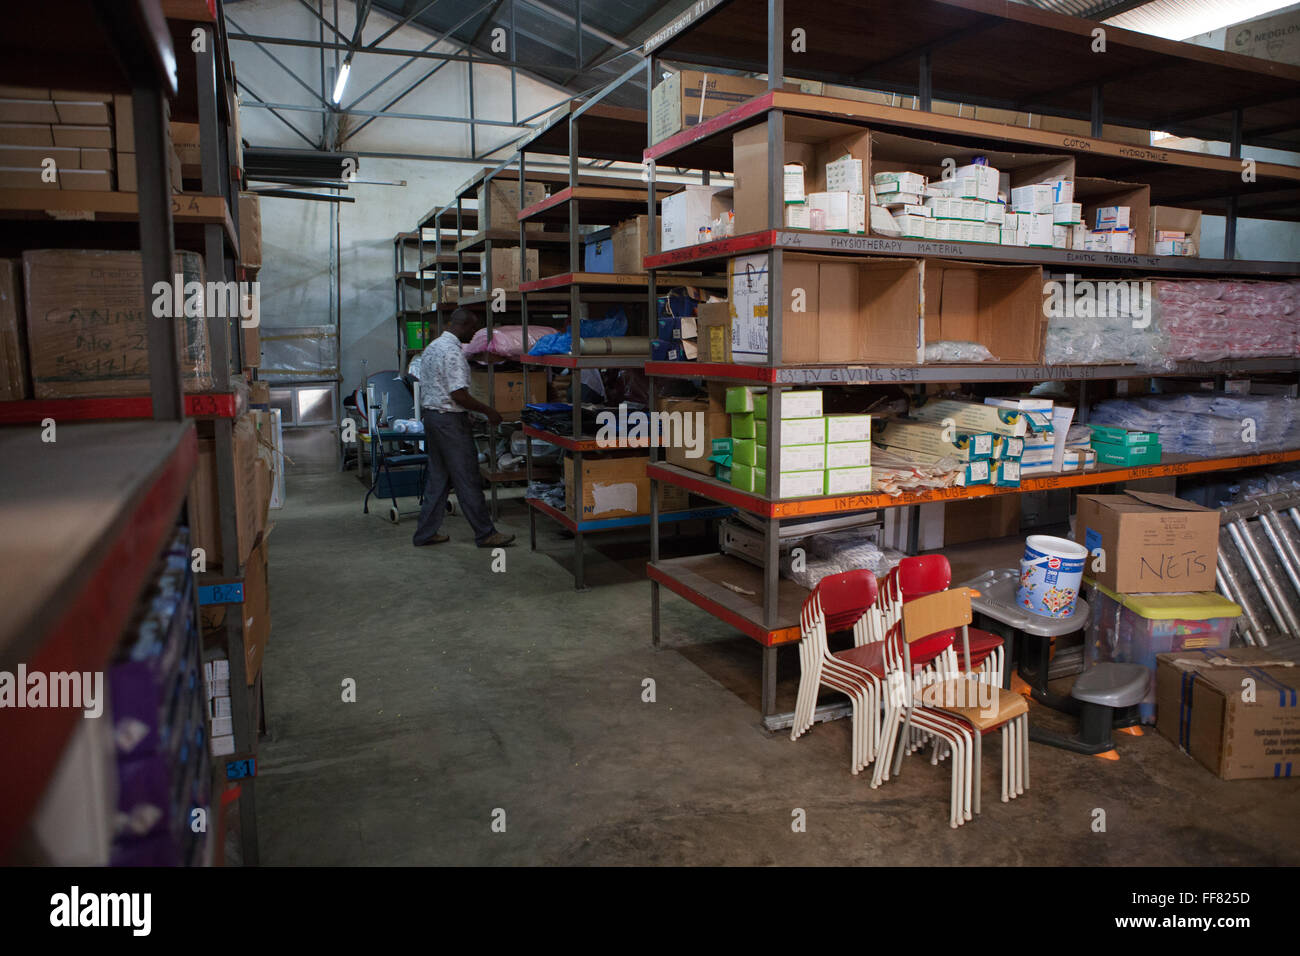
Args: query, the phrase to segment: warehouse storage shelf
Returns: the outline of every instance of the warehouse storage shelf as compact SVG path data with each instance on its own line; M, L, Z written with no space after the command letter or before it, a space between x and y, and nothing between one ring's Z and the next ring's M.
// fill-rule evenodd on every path
M1104 56L1092 52L1096 22L998 0L916 0L902 7L888 0L838 0L814 9L777 6L778 28L771 30L769 0L701 0L646 40L646 54L673 61L754 73L768 73L772 32L788 44L787 28L805 29L808 54L785 53L779 74L1028 112L1088 118L1094 86L1101 86L1109 122L1228 142L1237 110L1242 141L1291 150L1298 144L1295 116L1300 113L1300 67L1157 38L1106 24ZM869 42L846 24L870 24ZM1003 51L1014 51L1014 68L1010 68Z
M82 221L120 223L139 221L138 193L111 191L19 188L0 189L0 219L17 220L43 220L53 222ZM177 226L217 224L223 227L225 241L235 258L239 257L238 235L228 202L223 196L186 193L171 195L172 219Z
M766 647L796 642L801 638L799 623L800 608L809 591L789 579L778 578L777 616L773 625L765 624L763 606L763 570L740 559L721 554L706 554L657 560L647 564L647 575L653 582L660 584Z
M1055 272L1105 270L1125 275L1293 278L1300 273L1296 262L1232 262L1238 217L1300 220L1300 167L1252 160L1255 178L1243 177L1242 143L1293 149L1300 141L1300 68L1157 39L1106 26L1107 55L1091 56L1094 22L994 0L921 0L902 6L880 0L838 0L793 14L784 0L701 0L646 41L645 78L657 85L661 63L766 75L769 90L641 149L651 181L662 167L734 172L733 134L766 125L765 229L643 257L645 269L696 268L747 253L765 254L769 302L783 299L784 252L1021 263ZM1229 261L1066 251L783 229L784 142L814 138L823 126L827 133L871 131L871 156L903 163L913 154L930 163L948 147L968 163L989 152L1067 160L1076 179L1143 184L1151 203L1225 215L1224 246ZM783 364L783 310L767 311L767 338L775 346L761 366L647 362L654 400L656 378L703 378L768 387L767 498L655 459L646 468L653 488L662 481L763 517L763 569L715 556L700 558L700 567L659 561L658 526L652 522L651 582L652 642L659 644L659 586L665 586L763 643L761 709L766 726L776 726L776 646L797 637L797 604L775 566L784 519L902 507L936 502L1226 470L1300 460L1300 450L1201 460L1169 455L1159 467L1098 469L1023 480L1018 488L971 487L889 498L878 493L781 499L779 455L783 385L1078 380L1079 421L1086 422L1088 379L1179 376L1212 378L1241 371L1295 372L1294 357L1218 363L1183 363L1169 372L1123 366L967 365L868 366ZM934 97L986 108L1088 119L1088 135L1022 127L931 112ZM1105 138L1106 122L1226 142L1227 156L1165 149ZM779 88L789 77L916 95L918 111L842 96L822 96ZM788 50L789 27L805 30L808 54ZM698 572L720 567L728 582L751 592L745 597ZM655 204L647 201L652 250L657 238ZM845 23L871 23L868 44L861 33L842 29ZM999 52L1016 52L1014 70Z
M1032 264L1057 269L1104 269L1110 271L1134 271L1152 275L1193 276L1275 275L1281 277L1300 276L1300 263L1293 261L1263 261L1174 256L1162 256L1023 247L997 244L910 239L885 236L787 230L766 230L675 249L643 257L646 269L690 267L745 254L776 250L805 253L880 256L940 257L947 259Z
M587 178L582 176L577 187L565 187L542 200L523 209L518 215L520 222L569 222L568 202L578 200L578 223L584 225L595 224L604 225L643 211L647 200L647 187L637 181L635 185L615 186L581 185ZM655 187L660 200L676 188L664 185Z
M529 294L552 289L574 287L617 287L640 290L649 289L649 274L626 273L569 272L521 283L520 290ZM726 289L726 277L721 277L675 274L660 275L663 281L678 284L685 284L706 289Z
M479 250L485 248L488 242L502 242L517 244L519 237L515 230L495 228L479 232L458 242L454 248L457 253ZM570 242L568 233L544 232L529 232L528 237L530 242L546 245L566 245Z
M521 356L520 360L523 364L572 369L593 368L642 368L646 362L645 355L584 355L578 356L559 354L551 355L533 355Z
M233 80L221 7L191 0L123 2L106 15L101 4L75 2L27 6L10 12L11 35L23 38L23 49L5 48L3 83L134 95L139 193L56 190L5 190L0 196L0 218L28 220L28 246L47 242L51 247L144 248L146 294L155 278L172 279L171 261L163 265L159 246L202 250L208 280L249 278L239 241L238 179L232 98ZM214 437L218 475L231 475L231 435L241 393L228 392L230 375L241 371L242 332L237 315L229 319L229 334L212 334L209 347L215 391L182 396L174 359L150 362L151 396L129 400L78 399L49 405L57 421L95 415L206 419ZM159 93L158 126L166 102L172 121L198 124L201 162L182 166L182 177L200 181L196 192L169 192L166 166L152 160L152 143L167 144L166 128L154 130L153 109L140 110L141 95L147 101ZM255 752L257 701L249 701L242 685L232 692L232 718L238 743L245 756ZM251 781L244 781L238 800L243 863L257 863L256 827ZM224 648L231 660L244 660L241 614L224 633ZM220 510L224 543L235 541L234 507L227 501ZM225 761L214 761L214 794L225 788ZM167 356L176 349L151 340L150 352ZM233 543L222 548L227 566L235 564ZM204 33L203 49L193 50L196 29ZM38 402L9 414L32 415ZM39 38L52 37L56 48L43 49ZM66 24L77 23L78 30L69 35ZM233 487L233 481L217 481L217 487ZM226 332L222 322L211 331Z
M1129 467L1101 465L1092 470L1067 472L1022 480L1018 488L981 485L941 489L894 497L886 494L857 494L778 499L739 490L729 484L671 464L656 461L647 467L650 476L685 488L690 491L767 518L791 518L872 510L1058 489L1085 487L1129 481L1249 468L1300 461L1300 449L1208 459L1176 454L1166 455L1160 465Z
M549 517L571 532L590 532L649 526L651 515L634 515L604 519L578 521L566 512L535 498L524 498L527 506ZM659 514L658 521L669 523L693 520L706 520L724 517L731 513L733 509L726 507L703 507Z
M0 402L0 424L33 424L52 417L56 422L125 419L146 419L154 417L153 401L150 396L130 396L128 397L49 399L10 401ZM240 401L244 393L228 392L187 393L184 397L185 417L197 419L236 419L246 411L246 403Z
M1293 219L1300 215L1300 167L1268 162L1255 162L1255 181L1243 181L1241 159L1189 151L1139 146L1072 134L1047 131L818 95L776 90L763 94L645 149L644 160L730 172L733 165L732 134L765 121L770 111L861 126L876 131L923 137L958 148L1007 149L1072 156L1078 165L1077 175L1150 183L1152 204L1178 205L1223 213L1223 196L1239 196L1239 214L1269 219Z
M20 662L36 672L102 672L119 640L158 556L172 534L185 500L198 457L195 429L191 422L142 421L99 424L58 424L57 441L43 443L39 430L0 429L0 565L15 571L0 577L5 613L0 622L0 669L14 674ZM0 789L0 858L4 860L41 796L80 714L74 708L7 708L4 733L0 733L0 758L6 770L6 785Z
M1300 368L1300 358L1254 358L1205 362L1178 362L1169 370L1118 364L1094 365L1021 365L997 363L965 364L933 364L898 366L876 365L844 365L777 366L736 363L648 362L645 367L647 376L712 380L734 384L811 386L816 385L858 385L900 383L1019 382L1113 380L1146 377L1168 378L1298 372Z
M608 444L594 438L576 438L525 424L522 429L525 435L545 441L570 451L581 451L594 452L614 450ZM649 447L649 438L619 440L623 443L615 447L619 449L640 449Z
M597 102L590 105L571 99L556 109L533 131L516 140L513 145L516 152L528 152L567 157L570 151L570 127L575 114L581 119L585 118L583 130L593 129L595 134L588 141L585 137L581 155L584 159L626 161L635 160L644 144L646 116L644 111Z
M487 290L456 296L451 304L464 306L483 305L496 298ZM534 295L533 299L549 303L562 302L567 302L567 294L544 294ZM500 299L508 304L519 304L523 298L518 290L506 290Z

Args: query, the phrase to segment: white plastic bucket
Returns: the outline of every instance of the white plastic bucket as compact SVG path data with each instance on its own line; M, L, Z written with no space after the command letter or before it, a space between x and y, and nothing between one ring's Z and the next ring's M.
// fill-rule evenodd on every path
M1054 618L1068 617L1073 613L1088 552L1083 546L1066 539L1044 535L1032 535L1027 538L1024 558L1022 562L1017 599L1019 605L1033 613Z

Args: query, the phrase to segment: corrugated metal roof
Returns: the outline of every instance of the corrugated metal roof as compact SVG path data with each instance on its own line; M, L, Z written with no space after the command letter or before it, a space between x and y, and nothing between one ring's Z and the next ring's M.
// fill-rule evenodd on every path
M513 0L513 12L517 60L530 66L528 73L576 93L606 84L632 65L630 57L618 55L637 46L644 38L687 8L693 0ZM448 37L471 45L488 59L501 56L490 51L492 32L497 28L511 28L511 0L438 0L411 20L413 24L439 37L453 26L467 20ZM427 4L429 0L375 0L374 8L400 21ZM626 85L609 97L611 104L645 108L644 86Z
M412 22L437 37L464 21L449 37L470 44L487 59L501 56L489 49L494 28L510 28L513 5L517 61L530 65L527 72L576 94L605 84L627 69L631 55L620 56L690 6L690 0L445 0L374 0L374 8L400 20L418 11ZM1178 40L1261 15L1282 6L1277 0L1015 0L1043 10L1100 21L1145 33ZM644 86L627 84L609 97L610 104L645 108Z

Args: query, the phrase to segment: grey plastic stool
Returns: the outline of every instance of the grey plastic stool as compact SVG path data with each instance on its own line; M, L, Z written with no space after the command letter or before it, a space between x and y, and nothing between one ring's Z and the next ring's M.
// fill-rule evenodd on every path
M1094 665L1075 680L1070 697L1079 704L1079 732L1077 737L1060 736L1055 745L1080 753L1094 755L1113 750L1112 728L1132 726L1139 722L1137 706L1145 697L1151 680L1151 673L1144 664L1105 662Z

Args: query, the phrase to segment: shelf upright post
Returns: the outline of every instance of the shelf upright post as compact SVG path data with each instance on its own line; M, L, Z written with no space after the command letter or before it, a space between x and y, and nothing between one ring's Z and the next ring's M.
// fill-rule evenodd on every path
M1238 197L1234 194L1227 198L1227 207L1225 211L1224 234L1224 260L1235 259L1238 210ZM1243 127L1243 110L1239 107L1233 111L1232 129L1229 155L1234 158L1241 159Z
M529 353L527 293L523 290L521 282L520 304L521 344L524 359ZM526 173L526 150L522 148L519 150L518 181L521 211L524 205ZM533 484L533 469L532 439L525 434L526 490ZM519 234L519 241L521 268L521 278L527 260L526 233L527 222L520 218L517 223ZM527 507L530 529L530 550L536 550L536 512L534 507ZM531 400L529 390L530 368L526 362L522 364L523 374L523 402L525 409Z
M220 142L215 49L215 38L210 36L202 51L195 54L200 134L201 181L203 194L226 196L223 180L224 157ZM243 632L243 614L233 607L224 615L225 647L231 667L231 711L236 753L252 754L257 751L258 719L258 674L250 694L243 663L246 659ZM223 576L243 580L235 504L233 420L222 417L214 421L214 445L218 499L225 504L220 510L222 548L221 563ZM230 388L231 353L237 351L243 335L239 311L225 320L225 328L210 330L215 390L226 391ZM243 863L256 866L258 859L254 777L241 782L239 806ZM226 261L223 227L218 224L204 225L205 273L209 281L225 281Z
M783 180L784 158L784 113L778 109L768 113L768 164L769 228L780 230L784 225ZM782 310L784 299L782 284L782 253L778 247L769 252L768 277L768 365L773 368L780 365L782 358ZM763 618L767 628L776 626L779 601L779 518L770 517L765 520L764 539L765 560L763 595ZM785 44L784 0L768 0L768 90L774 92L783 84ZM780 497L779 455L781 414L781 393L778 387L768 387L768 441L766 459L766 495L774 500ZM761 714L765 718L776 711L777 646L764 646L762 653Z
M174 280L174 245L169 150L166 135L165 101L160 83L137 79L133 86L132 95L138 170L139 234L141 245L145 301L152 301L154 284L164 281L169 287ZM185 417L179 370L173 357L177 354L176 322L156 321L148 323L148 345L153 416L155 421L180 421Z
M581 391L582 387L580 290L578 284L571 282L569 288L569 311L571 334L571 354L576 358L570 374L570 394L572 410L572 433L575 439L582 438ZM582 485L583 453L579 447L572 453L574 478L574 514L577 524L574 533L574 558L575 590L586 590L584 568L584 534L581 527L583 519L583 489ZM578 208L576 199L571 198L567 204L569 270L571 274L579 271L579 259ZM578 122L570 115L568 169L570 187L577 189L580 140Z
M655 162L651 159L642 159L647 187L648 255L655 255L658 250L658 234L655 171ZM658 562L660 526L658 506L657 481L651 480L651 512L650 533L652 566ZM651 603L652 646L658 648L660 644L660 584L652 579L650 583ZM658 58L652 54L646 57L647 139L648 147L652 112L652 93ZM657 292L656 287L657 269L647 269L648 309L648 322L657 322ZM648 402L652 411L656 408L657 377L649 376L647 383ZM656 450L652 447L650 451L650 461L657 461Z
M1098 139L1103 138L1104 130L1104 96L1101 82L1092 85L1091 96L1091 109L1090 114L1091 124L1090 133L1092 138Z
M918 92L918 109L925 111L931 111L932 105L932 59L930 50L925 50L920 55L919 61Z

